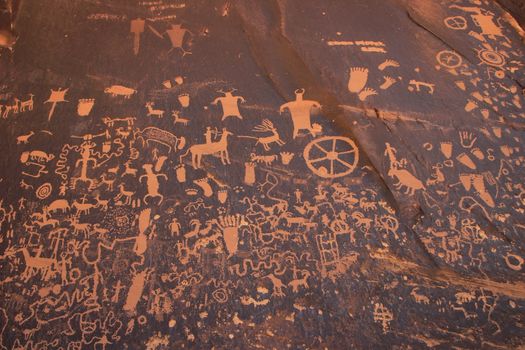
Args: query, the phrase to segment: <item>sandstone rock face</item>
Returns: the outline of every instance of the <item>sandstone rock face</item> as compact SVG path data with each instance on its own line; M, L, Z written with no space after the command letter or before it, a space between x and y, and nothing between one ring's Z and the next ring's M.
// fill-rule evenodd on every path
M357 0L353 1L273 0L116 1L24 0L2 2L0 20L0 297L0 349L9 349L371 349L525 349L525 162L524 59L523 4L513 0Z

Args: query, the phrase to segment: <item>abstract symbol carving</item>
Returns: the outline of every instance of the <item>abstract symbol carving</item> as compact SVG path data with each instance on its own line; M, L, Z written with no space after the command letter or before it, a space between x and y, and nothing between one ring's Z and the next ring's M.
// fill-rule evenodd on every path
M447 27L454 30L463 30L467 28L467 23L466 19L462 16L452 16L444 19L444 22Z
M344 176L353 172L359 160L359 155L357 145L350 139L345 137L333 136L326 136L312 141L305 147L303 155L309 169L317 175L324 178L335 178Z
M452 51L447 50L443 50L438 53L436 57L439 63L440 64L446 68L453 69L459 67L462 63L462 59L460 55Z
M51 90L51 94L48 100L44 101L44 103L52 103L52 106L49 112L48 117L48 121L50 121L56 107L57 103L62 102L67 102L69 101L65 100L65 96L67 92L70 89L65 89L63 90L59 88L58 90Z
M52 185L49 183L45 183L39 187L36 191L35 193L38 199L44 199L48 197L51 193L52 191Z
M488 65L499 67L503 66L505 63L505 59L503 55L495 51L485 49L478 52L478 55L482 62Z
M214 300L221 304L227 302L228 298L228 296L227 291L223 288L219 288L212 292L212 296Z

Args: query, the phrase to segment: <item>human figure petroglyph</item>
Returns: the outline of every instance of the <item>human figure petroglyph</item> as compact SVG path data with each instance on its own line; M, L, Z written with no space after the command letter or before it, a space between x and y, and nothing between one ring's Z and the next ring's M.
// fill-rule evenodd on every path
M169 225L170 234L174 237L179 236L181 228L181 224L179 222L177 218L172 218L172 219Z
M89 188L92 189L96 187L96 181L88 176L88 172L89 164L91 164L92 168L96 168L98 163L97 158L93 157L93 150L95 146L94 142L86 141L80 147L80 153L81 159L76 160L75 167L78 167L80 164L80 175L71 179L73 188L76 188L78 182L83 182L89 184Z
M166 30L166 34L167 34L170 41L172 48L169 50L171 51L178 48L183 52L183 58L186 54L190 54L192 53L184 48L184 40L187 33L193 35L191 31L185 28L183 28L181 24L171 24L171 28Z
M214 105L221 104L223 112L222 121L229 117L235 117L242 120L243 118L239 110L238 102L244 103L247 101L241 96L235 96L231 93L236 90L226 91L218 90L225 95L217 98L210 104Z
M294 191L295 201L297 204L301 204L303 203L302 198L303 192L298 188L297 187Z
M415 306L441 314L437 327L444 327L444 320L463 318L462 310L451 309L457 290L454 275L447 275L447 289L439 284L422 285L416 266L398 257L396 252L411 248L411 230L415 232L432 258L455 269L506 276L523 270L523 255L502 245L497 233L511 224L510 236L525 230L513 215L523 214L524 192L514 186L523 167L519 132L497 118L513 118L511 126L520 121L519 111L509 114L506 108L522 108L510 95L522 93L508 82L499 57L500 52L509 64L518 48L498 47L479 55L489 64L477 73L463 58L459 67L449 69L439 61L440 74L456 70L452 80L475 105L471 117L491 119L469 137L454 135L453 124L439 127L418 119L417 127L384 119L392 133L401 131L415 138L390 142L393 151L385 156L387 178L398 184L408 182L426 200L419 203L427 215L414 226L406 227L400 218L405 208L393 209L369 160L356 160L357 142L330 125L333 120L327 103L327 116L318 117L328 135L320 135L314 122L317 106L308 109L308 121L302 129L286 132L286 124L273 119L276 106L269 103L263 90L242 93L256 100L246 108L236 102L239 115L215 120L205 104L218 84L228 84L213 76L199 81L188 58L173 57L173 66L157 69L158 74L128 77L141 93L117 94L115 100L101 91L88 91L89 86L109 86L111 69L102 77L90 77L90 84L72 80L68 97L97 96L97 107L87 118L78 118L78 107L71 105L56 122L75 122L74 128L58 128L50 138L24 123L33 116L15 115L14 100L22 113L22 104L6 93L2 100L9 105L9 115L20 119L1 120L9 127L6 142L31 162L46 166L39 178L23 175L26 164L6 168L0 188L13 185L21 194L8 190L4 214L0 208L1 242L8 252L25 246L31 256L55 259L59 264L46 271L34 269L28 282L15 273L25 270L22 252L1 261L5 278L0 284L9 299L20 289L19 306L8 309L9 329L16 348L67 347L76 350L92 345L99 349L117 347L141 332L147 347L168 347L188 341L198 347L207 334L195 334L200 323L214 327L216 306L226 322L242 328L258 323L251 313L255 307L262 321L268 313L289 305L292 311L285 317L298 327L318 310L301 297L319 293L330 296L334 287L371 266L371 277L361 285L375 284L374 273L385 268L414 269L414 273L388 274L388 282L379 284L381 293L369 304L340 306L352 318L359 312L378 322L375 331L398 331L406 320L406 311L389 296L400 296L408 308ZM393 99L410 80L398 75L400 64L375 53L371 62L355 64L368 71L366 79L356 70L352 79L352 101L367 100L376 90ZM93 143L86 175L96 185L93 189L88 182L70 186L71 177L81 176L85 154L81 145L59 144L72 133L89 131L101 138L81 141ZM190 170L188 159L177 158L193 145L218 146L223 125L236 135L253 135L253 141L227 136L224 148L199 150ZM85 314L74 304L54 305L53 284L61 285L73 300L87 298L95 310ZM471 312L475 308L491 310L496 300L487 293L485 299L452 306ZM491 316L497 321L501 312L520 310L520 299L504 299ZM148 118L144 104L150 100L172 117L167 119ZM413 167L400 156L402 142L415 146L418 158ZM375 166L380 166L382 150L371 147L374 134L362 141ZM175 4L150 4L151 14L145 25L162 25L161 7ZM482 215L497 224L498 231L483 231L484 220L476 225L461 220ZM123 328L115 332L104 316L117 306ZM445 216L459 204L455 227L441 227ZM358 133L363 131L358 110L347 115ZM48 325L41 322L55 317L55 306L68 317ZM21 325L33 303L41 298L38 312ZM145 49L134 62L146 69L148 53ZM351 43L360 48L386 48L366 41ZM147 47L157 51L161 63L168 49L159 45ZM9 203L17 203L15 219L8 223ZM479 196L476 188L492 197L494 208ZM219 39L218 27L212 26L208 42ZM341 301L347 300L349 289L336 289ZM408 341L434 346L425 336ZM194 23L200 35L207 36L208 27ZM244 310L241 314L230 312L237 301ZM484 74L488 67L495 69L488 83ZM489 320L482 331L498 331ZM330 332L326 333L319 341L329 346ZM519 293L516 289L501 288L497 293ZM433 143L438 128L444 139ZM434 233L423 230L426 226L440 227ZM126 113L117 118L98 113ZM232 157L230 166L221 158L226 155ZM185 10L177 12L178 20L184 19ZM370 266L366 252L375 254ZM170 339L162 341L168 326ZM452 54L448 66L457 64ZM138 118L128 116L137 108ZM149 332L157 324L163 329ZM176 313L167 317L171 306ZM468 346L471 338L460 340ZM404 185L400 191L412 193ZM155 269L144 275L144 268ZM25 89L23 80L17 88Z
M4 199L0 199L0 227L4 222L11 223L16 217L17 212L12 204L7 205L9 206L4 207Z
M287 108L290 113L294 127L293 134L293 138L296 138L301 130L308 130L312 136L315 136L322 131L322 126L316 123L312 124L311 121L311 113L313 108L320 109L321 105L317 101L309 100L304 100L303 96L306 90L302 89L297 89L295 92L295 100L284 104L280 106L279 111L282 114Z
M159 193L160 184L159 183L158 178L164 178L166 181L168 178L166 174L158 173L154 173L152 164L145 164L142 166L145 172L145 175L141 175L139 178L140 183L144 179L146 179L148 193L144 197L144 202L147 203L147 198L152 198L159 197L160 199L158 203L159 205L163 200L164 196Z

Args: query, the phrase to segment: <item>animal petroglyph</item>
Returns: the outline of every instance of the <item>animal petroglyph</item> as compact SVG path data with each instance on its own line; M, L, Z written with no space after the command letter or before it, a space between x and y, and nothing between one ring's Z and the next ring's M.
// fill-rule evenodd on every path
M266 348L271 349L438 348L518 348L525 346L525 303L523 237L525 230L523 51L520 17L512 18L514 1L322 1L214 1L146 1L67 3L8 0L0 12L7 21L0 34L0 257L0 349L79 349Z

